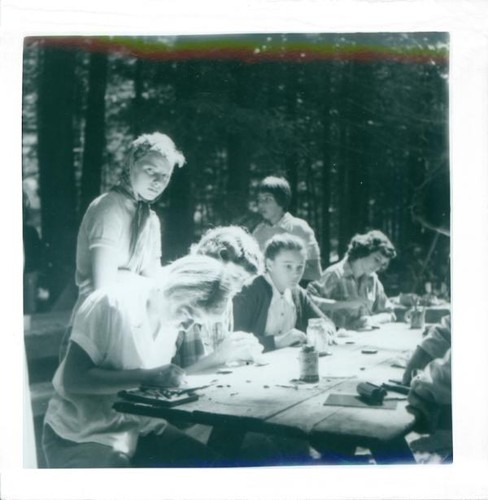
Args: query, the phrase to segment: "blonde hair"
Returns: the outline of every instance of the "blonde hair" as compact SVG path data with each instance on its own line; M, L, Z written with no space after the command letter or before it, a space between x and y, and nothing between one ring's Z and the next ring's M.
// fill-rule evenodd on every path
M150 134L143 134L136 139L130 144L129 149L130 161L135 162L150 152L155 152L166 158L171 165L181 167L185 164L185 156L177 149L175 144L169 136L158 132Z
M240 267L252 276L260 274L264 271L263 256L258 244L256 240L244 229L238 226L222 226L208 230L202 237L199 242L193 245L190 251L192 255L206 255L227 263L232 263Z
M155 280L157 288L161 290L165 299L171 301L173 310L186 310L191 317L202 315L211 315L223 313L227 304L239 290L239 271L235 266L231 266L207 256L190 255L177 260L167 267L163 268Z

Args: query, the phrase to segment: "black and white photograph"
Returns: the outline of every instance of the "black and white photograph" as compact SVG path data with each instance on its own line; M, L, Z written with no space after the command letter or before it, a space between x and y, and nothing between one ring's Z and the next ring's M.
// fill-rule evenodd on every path
M2 368L4 401L0 486L11 498L166 498L483 498L482 469L487 462L485 416L488 339L482 334L488 320L485 307L488 197L487 149L481 140L488 128L487 103L486 27L474 14L487 10L466 0L472 11L439 9L429 0L425 12L392 2L405 19L395 17L384 2L351 1L330 10L313 1L237 2L235 13L216 2L191 8L142 0L140 6L121 6L113 19L91 2L72 10L12 1L2 8L0 64L6 69L1 91L3 162L12 175L5 188L6 243L15 257L4 257L7 303Z
M25 343L39 468L228 466L417 463L451 463L453 456L451 410L450 203L448 123L449 49L448 33L302 34L152 37L26 37L23 65L23 202Z

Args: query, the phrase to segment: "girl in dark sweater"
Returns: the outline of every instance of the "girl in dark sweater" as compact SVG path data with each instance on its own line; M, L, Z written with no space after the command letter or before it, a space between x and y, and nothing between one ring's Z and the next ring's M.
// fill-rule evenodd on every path
M264 251L266 268L265 274L257 277L234 298L234 331L241 331L250 332L255 335L267 351L303 343L306 341L306 330L309 318L323 318L332 334L336 330L333 324L318 308L310 299L304 289L298 285L303 274L306 258L306 252L304 244L300 238L287 234L280 234L271 238L267 244Z

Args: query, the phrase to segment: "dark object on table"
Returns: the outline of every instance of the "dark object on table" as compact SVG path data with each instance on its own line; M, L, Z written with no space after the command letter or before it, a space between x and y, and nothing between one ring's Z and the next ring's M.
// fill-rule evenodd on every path
M407 386L400 383L392 382L394 381L388 381L391 383L383 383L382 386L384 389L406 395L408 395L410 388Z
M368 409L389 410L395 410L397 406L397 400L389 400L385 399L381 404L374 404L359 396L350 394L336 393L330 393L323 405L326 406L332 406L351 407Z
M376 405L381 405L387 393L383 387L367 382L363 382L358 384L356 389L358 393L363 400L369 404Z
M185 390L176 390L157 388L141 388L137 389L120 391L117 395L122 399L135 402L148 404L153 406L172 407L196 400L200 397L193 392L189 392Z

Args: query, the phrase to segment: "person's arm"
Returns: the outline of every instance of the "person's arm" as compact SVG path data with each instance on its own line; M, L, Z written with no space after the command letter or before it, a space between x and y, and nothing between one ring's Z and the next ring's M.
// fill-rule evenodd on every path
M451 351L450 348L442 359L436 359L430 362L421 373L412 380L411 388L408 397L408 401L409 407L418 418L418 426L419 431L435 432L438 427L439 421L443 407L447 407L452 404L451 395Z
M263 350L263 346L259 342L257 338L251 333L237 331L233 332L229 332L224 339L216 348L212 353L202 357L197 361L186 368L186 373L191 374L199 373L209 369L214 368L228 362L237 361L252 361L259 357Z
M71 342L68 351L65 362L62 381L64 389L67 393L82 395L97 395L114 394L121 390L133 388L142 385L150 385L174 387L179 385L184 373L182 369L174 365L166 365L152 369L116 370L111 370L98 367L84 350L75 342Z
M450 316L442 318L441 322L429 328L427 334L420 344L420 347L432 357L430 358L440 358L444 356L447 351L451 346L451 335Z
M320 279L309 284L307 288L307 292L313 301L320 309L323 313L332 312L338 310L347 310L357 312L362 307L367 307L368 303L366 299L361 298L357 298L346 300L337 300L332 298L339 284L339 277L334 273L326 270Z
M151 215L148 223L152 224L151 225L152 241L152 256L147 264L141 271L141 275L149 278L154 277L161 268L162 249L161 242L161 226L159 218L156 213L151 210Z
M425 350L418 346L409 360L402 378L402 383L405 385L410 385L414 372L418 370L422 370L433 359Z
M324 319L326 323L333 332L335 332L335 326L333 322L327 315L323 313L319 306L313 301L305 290L299 288L299 295L300 299L303 318L302 322L304 325L307 324L309 319L318 318Z
M306 281L311 281L319 279L321 275L322 270L321 269L321 263L319 258L312 259L306 259L305 267L302 279Z
M101 288L112 284L116 281L118 272L118 262L117 253L114 248L103 246L97 246L91 249L92 273L92 280L94 289L97 290Z
M306 333L300 330L294 328L289 331L283 334L273 337L275 346L278 349L282 348L296 345L300 345L306 342L307 338Z
M152 263L141 271L141 275L147 277L151 278L157 275L157 273L161 268L161 262L159 258L155 258Z

